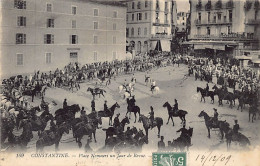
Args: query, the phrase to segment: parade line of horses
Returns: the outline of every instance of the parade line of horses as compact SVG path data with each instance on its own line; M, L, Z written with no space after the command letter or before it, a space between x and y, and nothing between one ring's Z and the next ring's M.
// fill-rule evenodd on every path
M54 114L49 113L49 105L43 102L40 106L34 107L28 110L24 109L21 105L24 101L20 103L16 100L17 96L17 91L4 91L1 95L1 107L3 107L1 111L2 115L1 138L1 148L6 150L18 146L25 150L33 137L33 132L37 132L38 136L35 146L37 151L41 152L47 146L55 145L55 150L59 150L59 144L62 140L62 135L72 133L73 139L80 149L83 146L81 141L84 136L88 136L84 151L91 151L90 143L93 137L96 143L96 130L102 129L105 133L106 137L104 138L105 144L99 151L109 151L124 150L131 151L142 150L142 146L149 143L149 130L156 127L158 132L158 139L160 136L161 127L164 125L162 117L155 117L152 121L150 117L142 115L140 107L136 105L135 95L133 95L135 79L133 76L131 83L118 86L119 92L124 92L124 99L126 99L127 106L126 108L127 112L123 119L119 122L119 113L114 118L114 111L121 106L116 102L106 110L99 111L93 110L90 114L76 118L75 114L81 111L80 106L76 104L56 110ZM256 111L253 107L257 99L248 94L244 94L237 92L233 94L227 94L225 90L215 86L212 88L216 91L206 91L202 88L197 87L197 92L201 93L201 100L210 96L214 104L214 96L218 94L220 106L223 100L228 100L231 106L235 103L235 99L239 99L241 109L246 104L250 104L250 109L254 116ZM237 141L243 147L251 144L248 138L241 133L235 134L227 122L223 121L213 122L213 118L203 111L197 116L204 117L206 126L208 130L208 136L210 139L210 129L215 128L219 128L221 135L221 139L226 138L227 146L229 149L231 141ZM191 146L191 138L193 134L193 128L182 130L183 132L179 138L173 140L171 144L172 150L176 149L181 151ZM187 111L179 109L177 110L167 101L160 105L168 110L168 123L171 118L174 127L173 117L181 118L181 122L185 127ZM104 95L106 91L100 88L89 88L85 90L91 93L94 101L96 96ZM144 131L135 127L125 129L126 125L130 124L131 112L135 117L134 123L142 123ZM151 83L150 91L159 93L159 87L152 83L150 76L145 76L145 83ZM43 98L46 86L36 87L33 93L37 96L37 91ZM109 127L105 129L102 125L102 119L109 118ZM22 129L22 134L15 134L14 131L18 131ZM50 128L46 130L47 122L50 122ZM40 112L42 112L40 116L36 116ZM236 96L246 96L244 97L234 97Z

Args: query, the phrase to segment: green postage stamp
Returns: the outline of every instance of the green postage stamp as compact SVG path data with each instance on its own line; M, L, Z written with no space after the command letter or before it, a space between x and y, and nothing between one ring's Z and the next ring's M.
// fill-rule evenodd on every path
M153 153L152 157L153 161L153 166L186 166L186 161L187 163L186 157L186 153L175 153L171 152L167 153L168 152L165 152L161 153Z

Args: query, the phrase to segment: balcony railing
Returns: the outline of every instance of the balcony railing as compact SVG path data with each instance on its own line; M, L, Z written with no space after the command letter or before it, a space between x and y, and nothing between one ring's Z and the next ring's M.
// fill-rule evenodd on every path
M170 33L170 35L167 33L158 33L151 35L151 38L154 39L162 39L160 38L167 39L172 39L172 35Z
M202 20L204 21L196 19L194 22L196 25L200 25L204 24L202 25L213 24L231 24L232 22L232 20L226 20L228 19L220 20L210 20L212 21Z
M257 39L253 33L248 34L244 33L240 34L241 33L236 33L226 34L222 33L219 35L194 35L195 38L204 39L218 39L225 40L223 39L234 40L248 40Z
M260 23L260 19L248 19L248 21L247 19L245 23L248 24L259 25Z
M234 6L233 1L231 0L226 3L226 8L233 8Z

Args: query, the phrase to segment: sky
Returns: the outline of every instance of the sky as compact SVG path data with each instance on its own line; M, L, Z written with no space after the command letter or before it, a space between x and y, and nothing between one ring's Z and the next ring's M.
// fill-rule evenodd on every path
M188 12L189 8L189 0L176 0L177 4L177 12Z

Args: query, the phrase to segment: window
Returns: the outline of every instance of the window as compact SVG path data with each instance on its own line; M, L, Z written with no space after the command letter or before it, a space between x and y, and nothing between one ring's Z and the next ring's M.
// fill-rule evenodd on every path
M201 27L197 27L197 35L201 35Z
M98 44L98 36L95 35L93 38L94 38L94 44Z
M210 35L210 27L207 27L207 35Z
M156 12L156 20L160 19L159 18L159 14L160 13Z
M98 29L98 22L94 22L94 29Z
M115 11L113 13L113 18L117 18L118 13L119 12Z
M54 44L54 35L50 34L45 34L44 37L44 44Z
M126 37L129 37L129 28L126 28Z
M54 28L54 19L47 19L47 28Z
M72 28L76 28L76 20L72 20Z
M167 15L166 13L164 18L166 19L164 19L165 23L168 23L168 13Z
M26 17L20 16L18 16L17 19L17 26L26 26Z
M75 15L77 14L77 7L76 6L72 6L72 14Z
M137 9L141 9L141 3L140 0L137 4Z
M93 14L95 15L93 16L98 16L99 14L98 9L94 9Z
M137 13L137 20L142 20L142 13Z
M227 28L228 34L231 34L232 33L231 26L228 26Z
M23 54L17 54L17 65L21 66L22 64L23 66Z
M229 10L229 21L232 21L232 10Z
M208 12L208 22L210 22L210 14L212 13Z
M98 61L98 55L96 51L94 53L94 61Z
M126 21L128 21L128 14L126 14Z
M156 8L158 11L159 7L159 0L156 0Z
M117 25L115 22L113 25L113 30L116 30L117 28L116 24Z
M132 3L132 9L136 8L135 7L135 3L133 1Z
M113 36L113 44L116 44L116 38L117 37Z
M148 14L146 12L145 14L145 20L149 19L148 18Z
M14 8L21 9L26 9L26 1L24 0L14 0Z
M145 8L149 7L148 6L148 0L145 0Z
M144 34L146 37L147 33L147 28L144 28Z
M183 25L185 25L184 21L182 24Z
M131 36L134 36L134 28L132 28L131 31Z
M255 20L257 20L258 10L255 10L255 17L254 15Z
M47 3L46 8L47 13L48 12L52 12L52 5L53 4Z
M70 44L78 44L78 36L76 35L70 35Z
M16 35L16 44L26 44L26 34L18 33Z
M201 13L198 13L198 20L202 21L201 20Z
M49 53L47 53L45 54L46 64L50 64L51 62L51 55L53 54Z
M113 57L113 60L116 60L117 58L117 52L112 51L114 52L112 53Z
M169 10L168 9L168 2L165 2L165 11Z
M139 26L138 31L138 36L142 35L141 34L141 28Z
M218 13L218 20L221 20L221 15L222 14Z
M134 14L132 14L132 21L134 21Z

